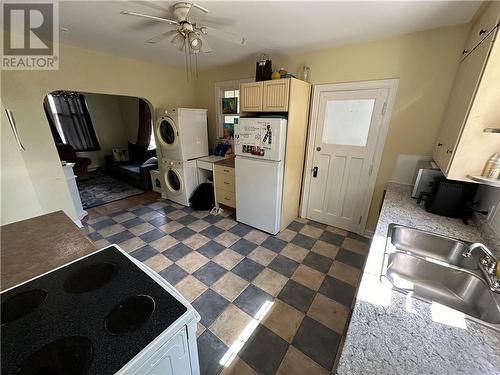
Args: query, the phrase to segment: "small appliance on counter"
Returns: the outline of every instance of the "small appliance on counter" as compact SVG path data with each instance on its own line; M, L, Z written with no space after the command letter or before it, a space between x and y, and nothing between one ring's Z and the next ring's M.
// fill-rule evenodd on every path
M1 374L73 374L199 374L199 369L196 336L197 322L201 319L190 304L169 284L158 275L115 245L108 247L4 291L1 295Z
M413 189L411 194L412 198L419 198L421 193L430 193L433 187L435 179L440 179L444 178L444 175L439 168L433 161L423 160L418 160L413 180Z
M448 180L444 178L435 180L431 192L421 192L417 203L420 203L425 197L425 202L424 206L426 211L443 216L461 218L465 221L472 216L472 211L473 199L477 189L477 185L472 183Z

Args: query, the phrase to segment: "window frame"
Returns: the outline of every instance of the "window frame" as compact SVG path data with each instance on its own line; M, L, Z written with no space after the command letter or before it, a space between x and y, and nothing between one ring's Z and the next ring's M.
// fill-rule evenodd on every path
M215 115L217 134L217 140L232 142L232 140L223 138L223 133L224 115L222 112L222 100L224 97L224 92L227 91L238 90L241 83L253 82L256 80L253 78L245 78L243 79L231 80L215 82ZM233 116L241 117L241 110ZM240 94L239 100L241 97L241 92Z

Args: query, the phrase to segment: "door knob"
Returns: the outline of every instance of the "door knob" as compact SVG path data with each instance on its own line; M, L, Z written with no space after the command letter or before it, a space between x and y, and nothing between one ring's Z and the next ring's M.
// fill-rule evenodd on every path
M453 150L449 149L445 152L448 154L451 154Z
M316 165L313 169L313 177L316 178L318 173L318 168Z
M479 31L479 35L482 35L486 33L488 31L484 29L482 29Z
M321 151L321 147L317 147L316 149L318 152Z
M438 143L437 146L440 147L444 144L442 143Z
M462 52L463 55L467 54L469 51L464 49Z

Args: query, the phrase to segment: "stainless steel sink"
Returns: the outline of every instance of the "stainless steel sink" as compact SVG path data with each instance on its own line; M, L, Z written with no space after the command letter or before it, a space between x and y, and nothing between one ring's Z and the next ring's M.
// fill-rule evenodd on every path
M500 331L500 294L492 291L478 265L478 257L463 257L463 253L468 247L470 243L395 224L389 225L382 277L386 276L395 289L404 292L411 292L413 296L430 302L436 302L462 312L472 319Z
M500 324L500 309L494 294L481 278L471 273L447 267L434 263L400 252L396 252L389 255L386 276L395 287L401 290L413 292L416 296L448 306L475 318L494 325Z
M458 240L434 234L420 230L399 225L390 224L389 229L389 235L392 245L398 250L408 252L421 257L426 257L463 268L474 270L478 269L477 260L471 257L467 258L462 255L468 246L468 243Z

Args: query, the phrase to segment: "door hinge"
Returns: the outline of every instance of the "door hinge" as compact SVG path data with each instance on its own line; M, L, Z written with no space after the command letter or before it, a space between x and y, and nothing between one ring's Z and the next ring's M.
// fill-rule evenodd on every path
M361 224L362 218L362 216L359 217L358 225Z
M386 112L387 102L384 102L382 110L382 115L385 115Z
M370 165L369 170L369 175L371 176L373 169L373 165Z

